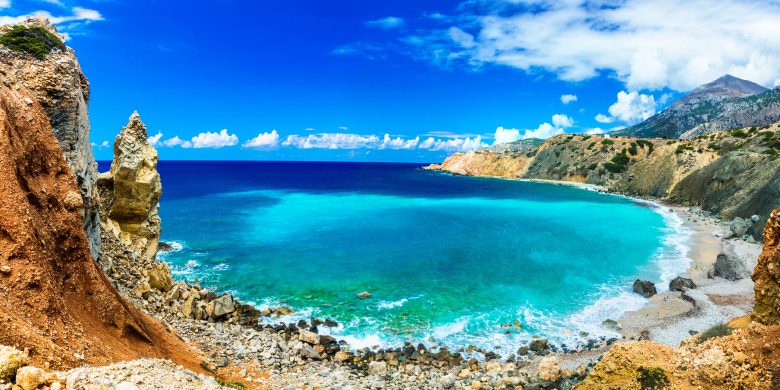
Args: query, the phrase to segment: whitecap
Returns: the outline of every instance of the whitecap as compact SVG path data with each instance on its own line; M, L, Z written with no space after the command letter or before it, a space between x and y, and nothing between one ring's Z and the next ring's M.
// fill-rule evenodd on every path
M467 317L461 317L454 322L436 326L431 329L431 334L433 338L438 339L443 339L449 336L455 335L463 332L468 323L470 319Z
M377 308L381 310L393 309L394 308L402 307L409 300L406 298L402 298L402 299L395 301L382 301L377 304Z

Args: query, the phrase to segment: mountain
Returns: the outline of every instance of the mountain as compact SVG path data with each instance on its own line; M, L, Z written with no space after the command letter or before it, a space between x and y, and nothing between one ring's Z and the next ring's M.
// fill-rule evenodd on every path
M716 80L694 89L686 96L676 101L663 111L636 125L612 133L613 135L658 138L691 138L705 133L747 127L758 127L765 126L780 120L780 88L771 90L749 81L740 79L730 75L726 75Z

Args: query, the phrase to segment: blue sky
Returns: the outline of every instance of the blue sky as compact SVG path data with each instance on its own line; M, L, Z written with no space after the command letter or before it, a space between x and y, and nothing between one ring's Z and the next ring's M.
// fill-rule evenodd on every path
M682 5L670 0L647 2L518 0L412 1L260 1L0 0L0 24L9 23L29 14L51 15L76 51L92 87L90 114L96 158L110 159L113 139L135 109L140 113L163 159L355 160L360 161L438 161L452 152L533 136L544 137L563 132L598 132L629 125L648 117L691 88L729 73L772 87L778 84L780 49L765 37L778 35L780 12L776 2L710 2L694 0Z

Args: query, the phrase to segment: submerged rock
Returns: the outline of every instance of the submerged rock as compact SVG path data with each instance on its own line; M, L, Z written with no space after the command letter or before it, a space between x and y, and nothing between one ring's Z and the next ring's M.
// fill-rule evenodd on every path
M670 282L669 287L670 291L683 291L686 289L694 289L697 287L691 278L676 277Z
M714 275L732 281L743 279L749 277L750 275L743 260L734 254L728 253L720 253L717 257L714 267Z
M649 298L656 294L657 294L657 290L653 282L636 279L632 287L633 291L641 295L646 298Z

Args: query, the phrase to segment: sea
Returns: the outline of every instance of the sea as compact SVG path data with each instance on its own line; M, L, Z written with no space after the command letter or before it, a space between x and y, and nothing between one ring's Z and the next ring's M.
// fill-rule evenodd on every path
M630 290L635 278L654 281L664 291L670 280L689 266L686 243L691 235L677 215L652 203L570 186L511 180L457 176L421 169L423 164L333 162L159 161L163 190L160 206L163 241L173 244L175 250L158 256L171 265L175 278L227 293L260 308L282 306L296 310L291 316L263 319L267 322L292 322L313 318L336 320L338 327L320 327L319 331L347 341L354 348L382 348L400 346L406 341L458 349L470 346L509 355L536 336L573 348L594 339L618 336L601 323L643 306L647 300ZM100 171L108 170L110 162L100 162ZM366 291L371 297L358 297Z

